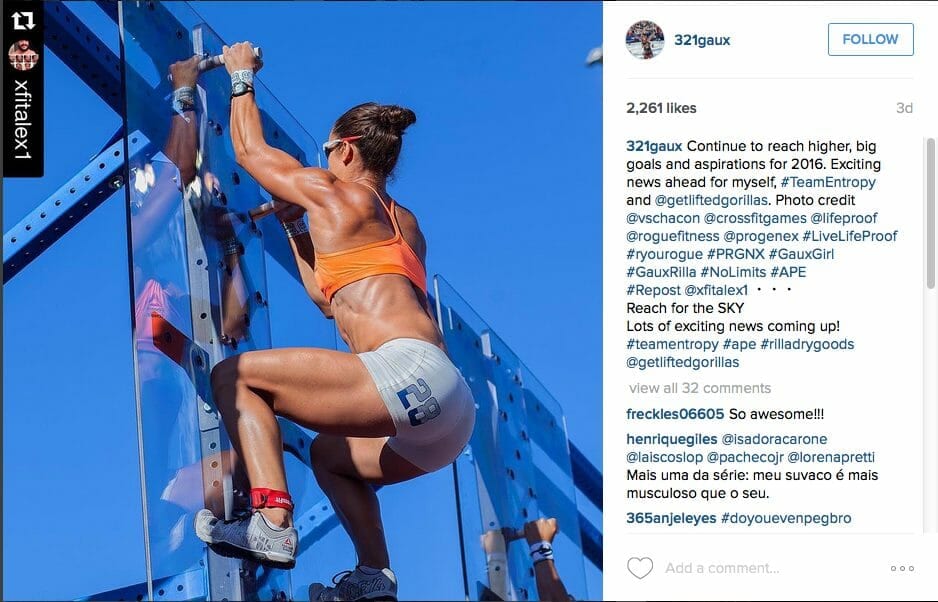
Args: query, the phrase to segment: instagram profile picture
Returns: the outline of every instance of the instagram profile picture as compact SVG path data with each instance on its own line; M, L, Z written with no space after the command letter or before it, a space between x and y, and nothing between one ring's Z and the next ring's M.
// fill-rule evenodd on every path
M664 34L660 26L653 22L646 20L635 22L628 30L626 36L626 45L631 55L636 58L642 60L652 59L660 54L664 46Z
M13 68L20 71L27 71L32 69L38 63L39 57L38 53L32 49L30 41L25 39L14 41L8 51L8 61Z

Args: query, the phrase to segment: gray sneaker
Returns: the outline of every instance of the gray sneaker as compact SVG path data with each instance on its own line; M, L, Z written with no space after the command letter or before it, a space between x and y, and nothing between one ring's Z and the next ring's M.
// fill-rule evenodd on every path
M198 538L209 544L230 549L239 556L250 556L263 564L277 568L293 568L295 564L295 552L298 539L296 530L292 527L276 528L258 511L227 521L216 518L209 509L203 509L198 512L195 518L195 530Z
M327 587L320 583L312 583L309 588L309 601L341 601L376 600L397 601L397 586L395 574L388 568L379 570L368 567L358 566L355 570L342 572L333 577L334 587Z

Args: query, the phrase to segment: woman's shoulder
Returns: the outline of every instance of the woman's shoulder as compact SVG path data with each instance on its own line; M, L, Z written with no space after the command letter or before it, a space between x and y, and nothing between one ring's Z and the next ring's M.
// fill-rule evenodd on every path
M417 217L411 210L395 201L395 216L397 219L400 227L404 232L411 231L420 234L420 229Z
M425 261L426 253L426 240L420 228L415 214L407 208L397 204L395 206L395 215L402 235L412 249L422 261Z

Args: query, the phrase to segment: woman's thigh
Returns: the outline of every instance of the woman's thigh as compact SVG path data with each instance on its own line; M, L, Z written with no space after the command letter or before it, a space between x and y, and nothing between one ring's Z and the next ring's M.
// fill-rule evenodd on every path
M354 354L324 349L308 348L284 348L278 349L247 352L227 360L228 365L218 365L221 372L216 378L222 378L236 370L238 380L255 391L271 405L275 413L301 425L321 433L366 437L393 436L396 432L391 416L370 374L360 359Z
M332 473L354 478L377 485L387 485L406 481L427 474L425 470L418 468L400 456L389 447L384 437L376 438L348 437L335 435L321 434L313 441L310 451L314 465L325 469Z

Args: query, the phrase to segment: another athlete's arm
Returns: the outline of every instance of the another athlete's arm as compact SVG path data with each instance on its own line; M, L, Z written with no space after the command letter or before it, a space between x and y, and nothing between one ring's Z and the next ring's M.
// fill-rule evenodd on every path
M571 599L557 571L554 561L552 558L538 561L534 565L535 576L538 593L538 599L549 602L567 602ZM542 518L529 522L524 525L525 540L531 546L537 546L542 543L551 544L557 531L557 522L555 518L546 519Z
M197 174L196 158L198 147L198 122L192 115L174 113L171 118L170 133L164 147L164 153L176 166L180 170L181 183L183 188L193 181ZM199 56L194 56L186 60L173 63L170 68L174 90L185 87L194 89L197 84Z
M179 171L180 181L176 181L175 172L162 162L154 162L151 167L154 171L155 181L153 186L146 191L145 201L133 215L132 244L134 254L143 249L162 233L167 220L179 209L179 190L184 190L197 176L196 158L198 147L198 122L193 113L186 114L173 113L171 119L169 134L162 151ZM197 81L199 55L189 59L173 63L170 67L174 90L183 87L195 88Z

